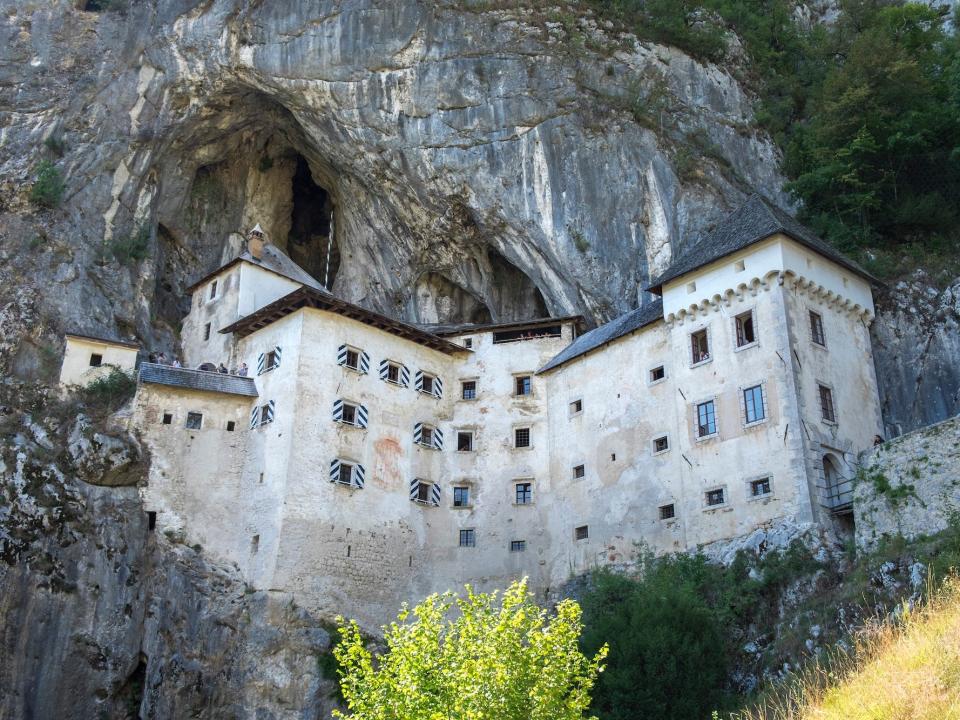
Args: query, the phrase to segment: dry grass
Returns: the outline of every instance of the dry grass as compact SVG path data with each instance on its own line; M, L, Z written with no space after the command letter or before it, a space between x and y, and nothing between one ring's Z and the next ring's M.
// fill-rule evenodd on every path
M759 707L732 716L732 720L960 720L960 577L952 575L926 605L909 610L904 606L900 621L875 624L858 637L854 653L836 652L802 673L789 685Z

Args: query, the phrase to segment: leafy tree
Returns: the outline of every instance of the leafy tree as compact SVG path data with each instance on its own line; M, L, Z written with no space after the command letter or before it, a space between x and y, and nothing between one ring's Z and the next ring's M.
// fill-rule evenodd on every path
M432 595L411 610L404 606L395 622L385 628L386 653L373 657L356 623L339 620L341 640L333 652L340 665L341 688L349 713L335 712L335 717L367 720L579 720L590 703L590 694L607 649L601 645L591 659L580 652L581 612L576 602L563 600L552 616L534 603L524 580L511 585L502 595L474 593L468 585L465 599L449 593Z

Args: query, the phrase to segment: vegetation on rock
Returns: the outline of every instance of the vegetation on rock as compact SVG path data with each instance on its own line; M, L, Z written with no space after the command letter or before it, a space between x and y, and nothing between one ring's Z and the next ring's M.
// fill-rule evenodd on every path
M65 184L62 173L51 161L43 159L38 167L36 179L30 189L30 200L41 207L54 208L58 206L62 200L65 189Z

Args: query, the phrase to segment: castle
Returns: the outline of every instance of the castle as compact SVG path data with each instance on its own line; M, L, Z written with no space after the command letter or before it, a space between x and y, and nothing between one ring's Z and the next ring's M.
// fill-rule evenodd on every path
M153 458L142 498L161 532L176 533L215 557L236 564L252 587L290 591L305 604L373 626L393 617L400 603L468 582L479 588L498 587L523 574L544 598L572 576L597 566L628 562L639 541L657 552L683 551L785 523L831 526L849 521L853 465L882 429L868 326L874 315L870 275L756 195L681 256L647 288L660 298L587 333L579 316L503 324L415 327L336 298L276 248L255 236L241 255L191 286L192 304L181 333L186 367L210 360L251 369L247 377L143 363L132 418Z

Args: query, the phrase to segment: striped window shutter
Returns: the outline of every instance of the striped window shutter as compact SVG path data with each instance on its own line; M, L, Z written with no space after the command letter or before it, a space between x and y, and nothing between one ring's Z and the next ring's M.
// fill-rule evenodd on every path
M274 348L274 363L273 367L278 368L281 363L282 349L279 345Z
M441 489L439 484L435 483L431 486L430 497L430 502L434 507L439 507L440 503L440 499Z
M333 407L333 412L332 417L335 422L341 422L343 417L343 401L339 398L334 401Z
M353 482L354 486L360 489L364 489L365 479L365 470L363 466L359 464L354 465Z
M357 406L357 412L356 416L357 420L357 424L360 428L364 428L364 429L368 427L368 412L367 407L361 404Z
M443 433L439 428L435 428L433 432L433 445L436 450L443 450Z
M414 444L420 444L422 440L422 435L423 423L417 422L414 427Z
M418 500L420 480L416 478L410 481L410 486L409 499L414 502Z
M347 347L344 343L344 345L339 346L338 350L337 361L338 365L342 366L346 364L347 358Z
M438 398L442 398L443 392L443 383L439 377L434 377L433 390L434 395Z
M379 378L382 380L387 380L388 374L388 361L385 359L380 362L379 367Z
M415 390L422 391L423 387L423 371L418 370L415 375Z
M273 422L275 415L275 400L271 400L266 404L267 412L267 422Z
M339 481L340 475L340 467L341 463L339 459L334 459L330 465L330 481L335 483Z
M257 361L257 375L261 375L265 370L265 353L259 353Z
M364 351L361 351L359 359L359 369L361 373L366 374L370 371L369 370L370 358L368 353Z
M400 370L400 375L401 385L404 387L408 387L410 382L410 372L408 367L404 365L401 365Z
M252 409L250 415L250 429L252 430L257 428L259 421L260 407L256 405Z

